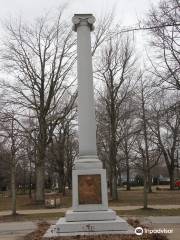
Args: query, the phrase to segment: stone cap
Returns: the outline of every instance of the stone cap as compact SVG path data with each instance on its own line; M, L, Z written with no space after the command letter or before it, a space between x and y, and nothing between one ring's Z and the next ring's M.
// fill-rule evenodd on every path
M93 25L95 21L95 16L94 18L93 14L74 14L73 18L72 19L73 25L74 23L73 28L74 29L72 30L77 31L77 27L81 25L85 25L90 27L90 31L93 31L94 29L94 25Z

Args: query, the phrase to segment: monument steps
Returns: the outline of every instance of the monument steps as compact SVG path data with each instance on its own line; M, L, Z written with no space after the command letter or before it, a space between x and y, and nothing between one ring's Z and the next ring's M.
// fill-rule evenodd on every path
M129 225L124 219L118 216L117 215L115 220L90 221L74 222L68 222L67 223L66 218L60 218L56 225L52 225L50 229L48 230L44 236L45 240L51 237L67 236L88 235L109 235L114 234L118 235L123 234L134 234L134 228Z
M94 221L111 220L115 220L116 218L116 212L111 209L109 209L105 211L87 211L79 212L71 210L68 210L66 213L66 221L68 222L72 222L89 221Z

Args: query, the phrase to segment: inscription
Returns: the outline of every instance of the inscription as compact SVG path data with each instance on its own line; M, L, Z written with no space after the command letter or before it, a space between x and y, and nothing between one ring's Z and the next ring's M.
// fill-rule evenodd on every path
M86 226L82 226L84 227L82 228L84 232L88 231L89 232L94 232L95 230L95 226L93 225L87 224Z

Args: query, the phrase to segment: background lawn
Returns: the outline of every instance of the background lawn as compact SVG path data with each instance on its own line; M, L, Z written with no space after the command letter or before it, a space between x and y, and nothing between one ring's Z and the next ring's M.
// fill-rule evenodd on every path
M112 206L143 206L143 192L142 188L132 188L132 190L131 191L127 191L123 189L119 189L119 199L120 200L116 201L109 200L109 205ZM157 190L154 187L153 192L154 193L148 194L149 204L152 205L176 205L180 204L180 191L176 190L175 191L165 190L161 191ZM44 208L44 206L35 205L34 196L31 200L27 194L25 195L17 195L17 210L31 209L35 209ZM5 197L0 196L0 211L9 210L11 209L11 198L7 196ZM71 193L67 193L66 197L61 195L62 194L57 194L57 196L61 198L61 203L60 207L71 207L72 200L71 195ZM46 197L50 198L50 195Z
M178 190L171 191L167 189L161 190L160 191L155 188L153 188L153 192L149 194L148 195L148 203L151 205L176 205L180 204L180 191ZM131 205L129 206L143 205L143 190L142 188L136 189L138 188L133 189L133 187L131 191L121 190L119 192L119 199L120 200L116 201L109 200L109 204L112 206L126 206Z

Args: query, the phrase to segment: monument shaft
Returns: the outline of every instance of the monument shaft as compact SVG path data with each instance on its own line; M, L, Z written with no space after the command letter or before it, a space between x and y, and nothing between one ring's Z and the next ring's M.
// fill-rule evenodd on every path
M93 88L93 74L92 65L91 42L91 38L90 33L91 29L87 19L81 19L79 15L78 20L80 21L77 27L77 59L78 81L78 111L79 133L79 150L80 158L83 158L89 156L96 158L97 154L96 145L96 129L95 112Z

